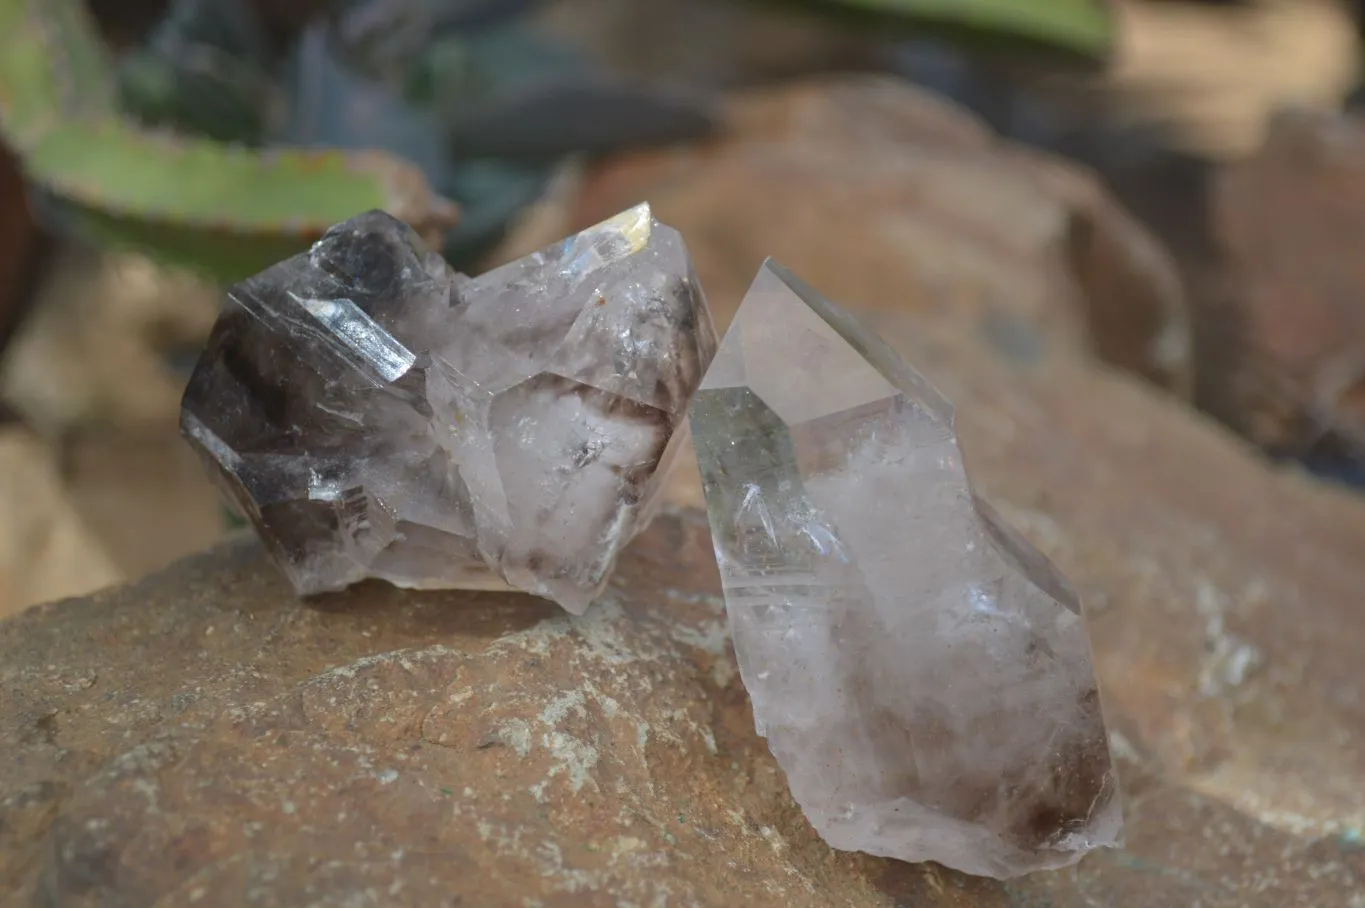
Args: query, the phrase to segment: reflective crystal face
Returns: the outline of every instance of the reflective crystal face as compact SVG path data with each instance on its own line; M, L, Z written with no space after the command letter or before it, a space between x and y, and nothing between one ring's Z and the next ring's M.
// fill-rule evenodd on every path
M1092 848L1117 844L1122 826L1116 786L1078 600L1063 576L970 490L956 440L951 405L882 341L771 261L761 268L697 393L691 418L736 652L758 726L787 775L793 794L821 835L835 847L916 861L931 860L971 873L1000 877L1071 864Z
M640 206L545 250L472 279L456 274L405 225L378 211L361 215L330 230L308 253L286 260L235 286L185 392L181 426L302 594L337 589L369 576L412 587L518 587L580 613L601 590L622 546L643 526L686 431L685 408L715 349L714 330L682 239Z

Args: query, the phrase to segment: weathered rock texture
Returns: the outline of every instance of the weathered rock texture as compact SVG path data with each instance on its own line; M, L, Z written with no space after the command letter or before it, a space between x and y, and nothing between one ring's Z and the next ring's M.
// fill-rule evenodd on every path
M604 163L590 175L575 222L584 226L640 200L649 200L658 217L683 232L719 322L728 320L760 262L769 255L795 269L814 286L836 288L849 305L896 306L955 321L1018 359L1095 354L1183 395L1188 385L1188 330L1183 292L1173 264L1159 244L1079 168L998 139L973 116L895 80L849 76L745 94L732 103L726 137L696 149L643 153Z

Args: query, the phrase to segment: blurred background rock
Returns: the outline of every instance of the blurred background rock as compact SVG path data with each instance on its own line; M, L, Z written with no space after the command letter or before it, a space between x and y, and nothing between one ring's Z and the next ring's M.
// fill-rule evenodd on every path
M945 331L981 334L1003 358L1034 362L1078 358L1133 372L1165 390L1172 406L1202 408L1266 452L1346 484L1361 481L1365 435L1365 281L1354 257L1365 146L1350 111L1358 77L1360 33L1355 5L1333 0L1115 1L1113 48L1099 60L986 41L959 29L877 27L833 17L819 5L709 0L559 0L543 4L366 0L328 18L328 2L100 2L89 4L107 41L127 59L153 50L174 67L186 63L166 48L214 44L201 31L213 16L250 23L277 75L262 127L292 141L358 147L384 140L463 207L445 252L470 271L522 254L643 198L686 233L722 321L742 290L733 277L768 252L780 256L833 296L855 305L923 312ZM16 160L0 160L0 396L7 407L6 454L16 464L0 501L0 614L151 571L220 537L231 526L176 429L179 389L220 303L220 286L137 253L88 242L26 205ZM423 53L431 80L395 90L395 66L422 21L444 8L458 19L438 53ZM183 130L184 99L161 98L147 117ZM200 95L241 86L215 72L191 86Z

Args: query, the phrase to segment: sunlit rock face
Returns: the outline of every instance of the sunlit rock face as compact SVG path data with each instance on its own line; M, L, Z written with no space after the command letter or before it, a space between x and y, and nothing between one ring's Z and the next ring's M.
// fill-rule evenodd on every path
M455 273L404 224L376 211L333 227L313 248L234 286L184 395L181 426L233 502L247 515L300 594L334 590L371 576L409 587L521 588L581 613L602 590L620 549L644 525L686 432L685 410L715 350L714 329L682 239L641 205L552 247L472 279Z
M972 493L961 459L949 403L878 338L771 261L761 268L697 393L691 419L736 653L758 724L811 823L832 846L913 861L933 860L970 873L1003 878L1073 863L1091 849L1120 843L1122 816L1078 597L1053 566Z

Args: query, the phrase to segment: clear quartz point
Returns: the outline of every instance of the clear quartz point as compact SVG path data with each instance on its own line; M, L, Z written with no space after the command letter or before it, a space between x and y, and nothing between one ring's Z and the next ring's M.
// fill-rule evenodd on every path
M332 228L310 249L234 286L184 394L181 426L233 502L246 514L300 594L334 590L371 576L412 588L520 588L580 614L603 589L619 551L646 522L686 433L685 409L716 348L714 329L682 238L642 205L537 253L472 279L455 273L404 224L381 212L366 213Z
M972 492L957 444L952 405L880 339L771 260L752 283L696 395L690 416L736 653L758 726L786 774L793 794L820 835L833 847L914 861L932 860L969 873L1001 878L1072 864L1091 849L1121 843L1121 811L1087 639L1076 595L1063 576Z

